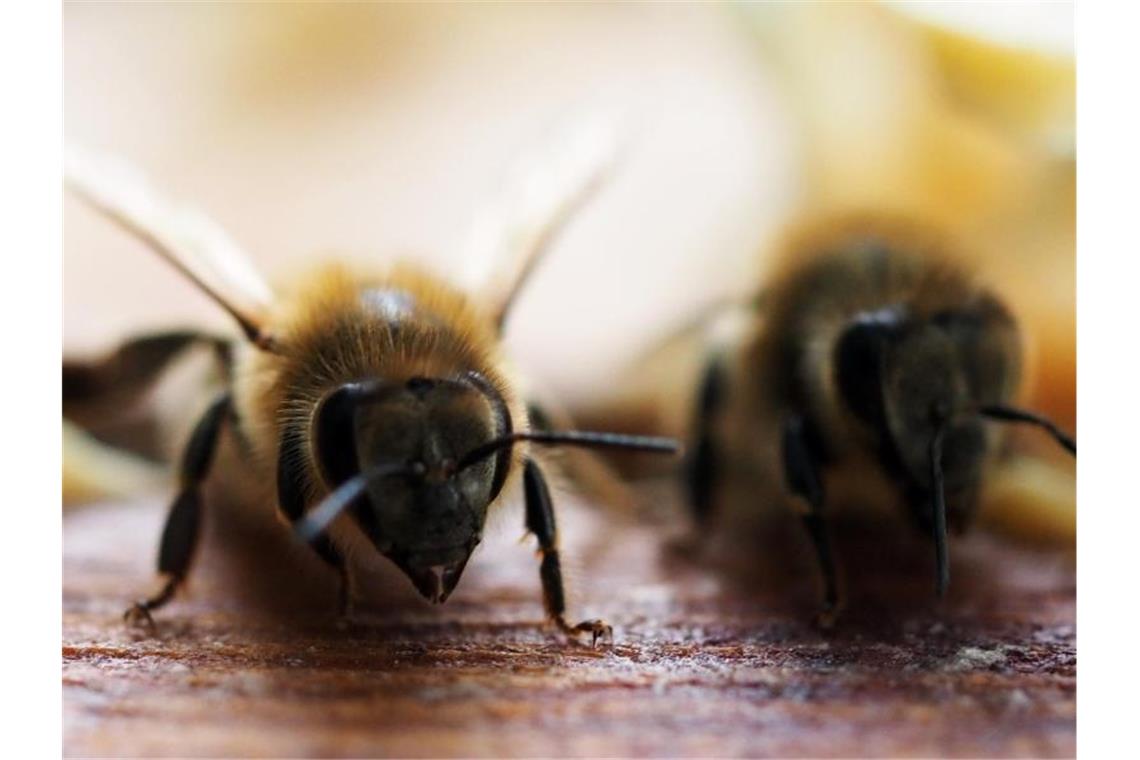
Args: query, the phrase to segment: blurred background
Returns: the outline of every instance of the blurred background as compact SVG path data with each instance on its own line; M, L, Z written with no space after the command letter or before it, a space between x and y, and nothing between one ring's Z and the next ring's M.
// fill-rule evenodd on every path
M635 369L646 352L715 305L761 287L775 246L788 224L854 207L923 216L959 238L962 257L1007 300L1021 321L1028 347L1024 402L1075 430L1075 194L1073 9L1070 3L113 3L64 4L64 139L120 155L146 172L158 188L211 214L275 280L327 255L379 262L409 257L462 285L467 231L523 153L586 112L610 114L626 134L625 153L609 181L558 239L513 310L506 346L530 382L577 414L605 408L648 374ZM617 624L615 648L569 648L538 625L542 615L531 547L517 545L521 514L504 515L446 608L427 609L404 582L366 584L380 614L366 630L324 629L321 617L260 618L266 601L311 596L331 611L333 579L304 548L274 522L263 535L234 529L226 510L213 511L190 591L163 613L159 637L138 637L119 622L126 599L147 589L171 474L142 460L111 457L93 440L65 426L64 504L102 500L64 519L64 752L75 755L488 756L1072 756L1075 751L1076 583L1068 552L1017 545L980 530L954 540L954 585L948 600L930 598L927 545L877 523L844 535L853 602L843 629L824 638L814 626L816 572L803 534L703 565L684 561L694 546L670 541L684 521L610 519L570 493L557 495L572 610ZM226 315L136 241L71 197L64 197L64 353L99 353L133 333L188 325L233 331ZM1010 534L1074 548L1076 467L1044 437L1029 430L987 480L982 517ZM189 419L207 399L169 377L171 408ZM682 389L656 405L683 431L692 410ZM695 384L699 345L684 371L649 379Z
M270 278L285 276L318 255L379 261L408 256L462 283L462 248L470 223L524 146L588 110L614 114L629 135L627 152L611 181L566 231L522 295L509 330L508 348L535 383L575 406L605 395L635 355L712 304L762 282L768 247L788 223L815 211L856 206L919 214L943 224L963 240L966 255L1021 315L1030 347L1026 402L1075 427L1075 130L1072 7L1067 3L691 4L99 4L65 5L65 138L122 155L148 172L157 186L208 211L243 244ZM70 198L65 202L64 351L82 353L107 348L129 333L171 325L229 326L226 316L135 242Z
M589 391L649 328L657 330L741 277L761 242L798 194L793 125L742 18L717 6L495 5L99 5L68 6L66 13L66 137L122 154L149 172L157 185L208 210L250 251L267 275L280 275L328 253L379 261L407 255L458 280L465 269L457 257L473 217L525 147L588 109L614 112L632 136L626 158L611 182L560 240L518 305L508 341L528 370L563 392ZM204 320L225 326L227 318L120 232L69 199L66 216L65 347L94 348L144 326Z

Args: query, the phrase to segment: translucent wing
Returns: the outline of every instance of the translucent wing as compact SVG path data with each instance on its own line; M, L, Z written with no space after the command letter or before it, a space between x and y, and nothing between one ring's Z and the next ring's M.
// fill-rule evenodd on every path
M72 191L131 233L146 243L234 317L249 338L260 345L268 345L262 329L263 316L272 299L272 293L245 253L218 224L197 210L174 202L155 191L140 172L116 158L70 145L65 150L65 182Z
M617 131L609 119L593 117L578 122L542 150L526 155L508 176L503 191L477 215L467 243L465 260L484 270L475 272L478 294L501 328L515 298L539 259L573 215L601 184L615 162L618 151Z

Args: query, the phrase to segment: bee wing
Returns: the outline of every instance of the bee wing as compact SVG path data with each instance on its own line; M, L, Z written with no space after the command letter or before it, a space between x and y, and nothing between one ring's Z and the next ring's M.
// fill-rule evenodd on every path
M514 299L536 264L574 214L600 186L614 165L618 152L617 130L611 120L599 116L581 120L543 149L524 157L507 177L503 191L476 216L467 241L464 260L485 271L475 271L477 294L501 329Z
M147 244L235 318L250 339L260 343L264 341L262 329L263 315L273 299L271 290L251 263L248 256L217 223L196 209L179 204L159 194L141 173L121 160L69 144L65 151L65 184L81 198Z

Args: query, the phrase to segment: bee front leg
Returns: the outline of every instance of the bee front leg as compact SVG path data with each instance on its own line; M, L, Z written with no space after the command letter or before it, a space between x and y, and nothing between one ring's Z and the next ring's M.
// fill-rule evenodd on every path
M338 609L338 625L343 628L351 627L354 623L355 601L355 582L351 570L338 550L326 539L330 551L335 554L338 563L336 567L339 578Z
M821 626L828 628L832 626L838 613L839 599L836 575L829 536L824 519L824 492L819 470L819 463L806 434L806 423L802 416L794 415L785 420L782 444L784 474L787 488L806 503L807 508L802 516L802 520L815 549L824 584L824 595L822 608L818 619Z
M213 402L198 422L185 449L180 471L180 490L172 505L161 537L158 561L158 573L166 578L162 587L154 596L134 603L124 614L124 619L131 624L153 626L153 620L150 613L168 602L185 579L197 545L200 532L202 497L202 488L209 471L224 422L231 412L231 399L229 393L224 393Z
M306 487L307 481L302 464L304 460L304 436L297 430L288 430L282 437L278 456L277 479L278 505L287 520L294 525L304 516L306 505ZM339 580L338 615L343 624L351 622L354 609L354 580L347 561L326 534L321 534L309 544L319 557L338 573Z
M569 634L590 633L595 646L599 638L612 640L612 628L602 620L589 620L571 626L565 619L565 596L557 540L556 522L549 490L542 472L534 461L528 459L525 464L524 481L526 509L526 528L538 538L542 560L540 570L546 612L560 629Z

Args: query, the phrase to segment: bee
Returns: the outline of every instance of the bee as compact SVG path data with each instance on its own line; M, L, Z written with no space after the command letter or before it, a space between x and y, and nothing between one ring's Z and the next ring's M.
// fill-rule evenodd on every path
M536 446L615 448L677 454L677 442L663 438L533 428L499 343L512 302L553 234L595 187L609 158L597 129L577 130L516 183L498 239L511 254L506 273L467 293L409 262L374 272L331 262L316 267L292 289L275 296L230 237L203 215L162 198L136 172L112 158L69 148L64 179L74 192L150 246L231 316L243 335L230 340L187 331L136 338L101 360L63 364L65 406L141 390L191 346L208 345L224 366L228 382L194 427L182 455L179 486L162 531L158 555L159 591L129 606L124 618L131 624L153 626L152 613L168 603L189 575L205 508L203 491L221 441L227 437L262 511L278 516L340 576L340 615L352 615L354 580L352 557L380 554L396 565L425 599L441 604L453 593L482 534L487 517L522 480L526 529L537 538L541 559L539 571L547 617L564 633L612 639L612 628L601 620L568 623L554 507L544 472L531 449Z
M709 360L695 394L691 456L685 466L685 490L698 523L707 523L723 503L724 488L742 468L773 485L771 500L789 505L799 515L813 547L823 586L820 622L833 623L841 601L826 514L829 504L873 501L897 505L933 543L935 592L944 596L950 581L947 529L965 529L974 517L987 468L1001 448L1001 432L989 422L1024 423L1042 428L1075 457L1076 441L1046 418L1013 405L1022 372L1022 344L1016 320L1002 300L954 262L951 244L943 234L913 219L866 213L832 216L792 234L786 247L786 268L749 304L747 326Z

